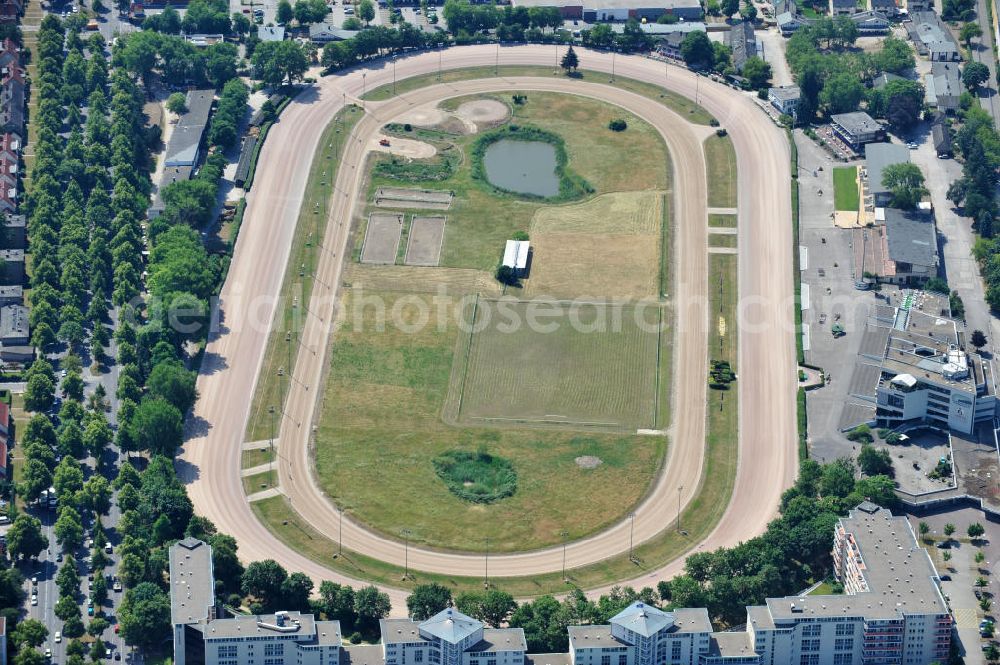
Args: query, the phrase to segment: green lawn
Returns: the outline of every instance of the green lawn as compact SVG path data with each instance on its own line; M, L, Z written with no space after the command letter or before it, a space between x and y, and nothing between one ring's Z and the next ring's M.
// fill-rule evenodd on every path
M833 170L833 179L835 210L842 211L859 211L859 191L856 178L857 168L853 166L849 167L835 167Z
M566 571L571 584L586 590L649 573L681 555L710 533L728 506L734 482L738 451L738 408L736 390L709 393L710 410L705 465L696 496L683 512L681 520L685 535L672 528L665 528L658 537L635 547L635 563L625 555L614 556L599 563ZM455 593L482 589L482 579L430 574L410 569L410 579L402 580L402 562L383 562L352 551L348 542L341 556L335 556L338 551L335 532L324 535L300 518L284 496L279 496L252 503L253 511L279 539L316 561L355 578L406 588L431 582L443 584ZM710 279L712 284L722 284L722 289L712 293L712 307L728 321L735 321L737 265L735 256L711 256ZM492 579L493 584L519 597L565 592L568 588L560 572L528 577ZM728 328L725 336L716 325L710 338L711 359L728 359L736 370L737 345L735 337Z
M241 468L246 469L253 468L274 461L275 455L270 448L265 448L261 449L252 449L242 451L241 462Z
M639 437L628 431L590 431L544 428L510 427L494 422L495 428L453 426L441 419L451 385L460 386L465 373L462 364L452 364L456 353L465 353L468 335L460 335L449 303L444 331L433 325L413 331L417 308L407 312L397 326L389 319L383 332L375 332L376 307L366 306L361 319L338 329L315 445L317 479L326 494L362 521L392 537L409 528L412 541L446 549L485 550L488 537L491 551L528 550L560 542L563 530L576 539L620 520L646 493L665 455L665 438ZM454 496L436 474L431 459L447 450L476 450L481 446L511 461L519 478L515 495L487 506L468 503ZM364 299L383 301L388 312L405 302L431 304L431 295L365 292ZM602 463L591 470L576 462L587 455L598 458ZM356 295L350 291L345 300L345 311L354 311ZM655 356L648 371L650 392L655 374ZM370 482L376 469L379 482ZM579 492L580 486L588 486L586 495ZM434 295L435 302L448 300Z
M737 235L721 234L709 234L708 241L709 247L733 248L737 247Z
M730 138L725 136L712 135L704 141L704 148L706 163L709 207L726 208L737 207L737 172L735 151Z
M249 495L274 487L278 481L278 476L276 471L269 471L247 476L242 479L244 491Z
M612 85L650 98L659 100L670 109L684 116L696 124L709 125L714 118L709 112L689 98L649 83L621 77L616 77ZM443 71L439 79L438 74L428 74L401 80L396 82L396 94L401 95L411 91L441 82L445 83L482 78L491 78L495 76L493 67L477 67ZM553 76L553 68L542 66L500 66L499 71L502 76ZM393 86L389 84L375 89L364 95L364 99L375 101L386 100L393 96ZM579 73L582 80L595 82L607 85L609 81L607 73L581 69ZM562 75L560 71L554 75Z
M709 227L733 228L737 227L737 215L723 214L709 213Z
M246 440L255 442L272 436L272 420L267 408L273 405L280 416L288 381L288 368L294 364L299 348L294 333L286 339L286 332L296 330L302 326L295 316L301 316L301 308L293 308L293 298L297 296L300 302L308 302L313 286L311 271L317 264L327 221L327 212L339 163L338 158L342 141L362 115L358 107L350 106L332 119L322 136L317 153L314 157L301 206L275 318L258 379L247 424ZM303 276L299 276L299 269L304 263L308 269ZM281 423L274 421L275 435ZM283 369L284 376L278 376L279 367Z

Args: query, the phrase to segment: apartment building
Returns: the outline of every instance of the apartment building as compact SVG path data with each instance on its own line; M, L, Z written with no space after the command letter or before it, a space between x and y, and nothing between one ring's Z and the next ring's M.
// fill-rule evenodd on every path
M523 665L527 648L523 630L519 628L495 629L486 628L484 624L452 608L447 608L428 620L419 623L408 619L387 619L380 621L382 654L385 665Z
M278 612L266 615L241 615L226 617L216 602L214 594L215 585L211 546L195 538L186 538L171 546L169 553L171 616L175 665L340 665L341 637L339 621L317 621L313 615L294 612Z
M569 653L528 655L524 632L519 628L491 628L451 607L424 621L387 619L380 621L380 645L342 645L339 622L319 620L310 615L286 611L264 616L220 617L214 602L210 546L190 537L170 548L171 600L176 665L776 665L927 665L948 656L953 622L938 587L938 579L927 552L920 547L906 519L865 501L836 524L832 551L835 573L846 589L842 595L771 598L764 605L748 607L746 629L714 633L706 608L683 608L667 611L636 601L613 617L607 625L568 626Z
M792 597L768 599L766 605L748 608L747 633L764 665L926 665L936 661L947 662L952 630L952 618L940 590L936 571L926 551L919 545L906 517L894 517L890 511L864 501L835 527L833 557L835 574L846 590L842 595Z

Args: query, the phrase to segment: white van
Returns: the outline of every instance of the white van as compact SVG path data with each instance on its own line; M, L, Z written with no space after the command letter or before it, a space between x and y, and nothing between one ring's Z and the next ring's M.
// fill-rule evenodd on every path
M54 636L54 640L57 644L58 643L62 641L61 631L56 631Z

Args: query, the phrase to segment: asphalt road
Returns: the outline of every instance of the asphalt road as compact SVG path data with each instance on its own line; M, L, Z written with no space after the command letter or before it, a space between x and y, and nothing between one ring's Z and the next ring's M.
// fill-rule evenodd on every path
M262 359L309 167L323 128L344 101L362 91L360 71L323 79L287 109L266 143L228 277L220 299L221 333L210 340L198 384L200 397L178 467L197 511L237 538L244 560L273 558L314 578L356 583L286 547L255 518L244 497L239 475L240 450L257 373ZM788 146L784 137L748 96L702 78L698 84L699 101L730 131L740 162L740 362L741 437L738 476L729 509L716 529L697 549L732 545L759 534L774 515L782 490L792 482L796 470L795 365L792 320L792 260ZM678 320L670 452L662 474L649 498L636 510L635 543L642 543L674 523L679 485L685 504L694 495L703 460L708 326L718 324L707 308L707 256L704 163L698 143L706 134L652 100L606 85L555 77L524 79L494 78L426 88L380 104L366 104L369 114L356 128L339 173L323 254L316 272L324 284L336 285L356 197L363 175L359 169L369 137L386 121L416 104L471 92L513 88L573 91L620 104L646 119L666 136L674 164ZM321 494L312 479L308 450L327 337L336 294L317 286L301 336L303 344L280 433L280 481L294 508L323 532L334 534L336 510ZM499 52L500 65L554 62L552 46L472 46L443 52L444 68L493 65ZM655 82L694 98L697 79L688 71L643 58L617 56L614 66L618 75ZM627 521L569 546L566 555L569 568L595 562L628 549ZM558 571L563 563L561 548L489 557L492 578ZM482 574L483 556L409 548L409 563L416 569L474 576ZM403 544L372 533L349 519L344 520L345 547L402 564ZM398 78L436 71L437 52L398 59L395 69ZM580 50L581 66L610 72L612 55ZM390 81L393 69L383 62L367 69L367 89ZM684 563L680 559L634 583L644 584L676 574ZM396 612L402 611L405 592L389 589Z

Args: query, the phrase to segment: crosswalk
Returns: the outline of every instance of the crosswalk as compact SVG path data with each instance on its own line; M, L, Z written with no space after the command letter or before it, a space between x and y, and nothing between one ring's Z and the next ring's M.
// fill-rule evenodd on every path
M953 608L953 612L955 620L956 627L960 629L963 628L974 628L978 627L978 616L976 610L972 608Z

